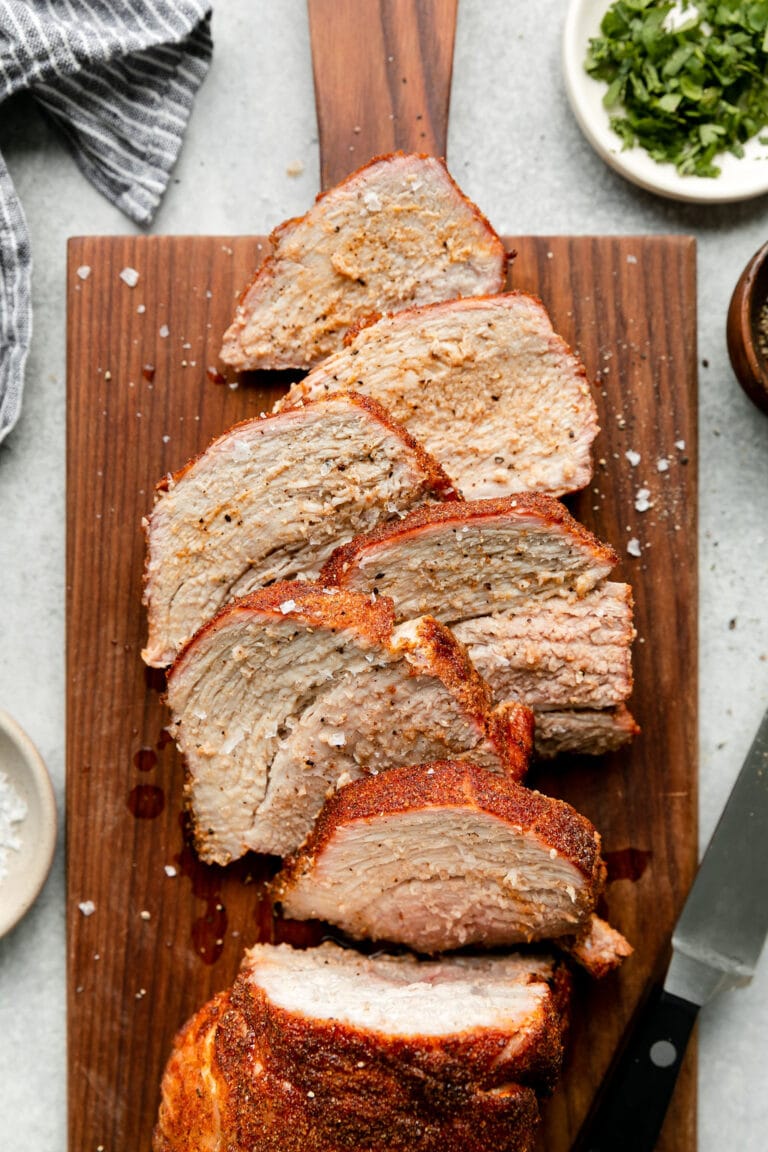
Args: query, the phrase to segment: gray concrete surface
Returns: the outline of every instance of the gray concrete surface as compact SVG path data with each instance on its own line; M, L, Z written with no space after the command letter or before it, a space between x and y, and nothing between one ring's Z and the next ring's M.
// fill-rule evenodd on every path
M727 304L740 270L768 233L768 199L713 208L677 205L637 190L606 168L585 143L569 111L562 85L559 56L564 0L512 3L507 0L461 0L456 49L448 162L465 190L503 233L692 232L699 243L701 499L701 833L707 839L768 699L768 420L746 401L730 369L723 336ZM65 979L63 809L64 765L64 578L65 240L70 234L129 232L133 227L87 185L58 137L23 96L0 110L0 142L28 215L34 251L34 340L21 422L0 450L0 703L27 728L51 768L62 813L62 832L53 872L40 901L20 926L0 943L0 1147L11 1152L63 1152L65 1145ZM183 154L153 231L180 233L258 233L305 209L318 187L318 160L307 24L303 0L219 0L214 16L215 60L193 115ZM750 988L724 996L704 1011L700 1031L700 1152L763 1152L768 1145L768 1103L764 1069L768 1051L768 959ZM295 160L305 165L302 176L290 177L286 171Z

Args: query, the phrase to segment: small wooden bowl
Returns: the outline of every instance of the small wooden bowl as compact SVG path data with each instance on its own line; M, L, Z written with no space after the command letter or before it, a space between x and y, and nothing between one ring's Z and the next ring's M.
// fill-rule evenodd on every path
M735 373L744 390L753 402L768 414L768 352L761 351L759 344L759 330L761 311L768 300L768 242L755 253L746 266L733 292L727 318L727 343L730 359ZM763 339L764 346L768 349L768 321L765 321L766 329Z

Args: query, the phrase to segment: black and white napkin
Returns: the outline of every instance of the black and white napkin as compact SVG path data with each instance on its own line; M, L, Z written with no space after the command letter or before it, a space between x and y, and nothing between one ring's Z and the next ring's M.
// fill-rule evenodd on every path
M196 91L205 76L211 59L210 0L0 0L0 103L19 90L27 90L63 132L79 167L94 185L136 223L149 224L165 190L178 154ZM31 336L30 247L24 212L0 155L0 442L14 426L20 412L25 364Z

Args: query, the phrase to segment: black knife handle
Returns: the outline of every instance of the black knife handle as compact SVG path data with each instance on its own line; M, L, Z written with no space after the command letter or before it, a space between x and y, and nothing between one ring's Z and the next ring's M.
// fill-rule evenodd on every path
M659 987L652 994L631 1028L627 1044L608 1078L595 1110L587 1122L578 1142L580 1152L654 1152L699 1008L694 1004L670 994Z

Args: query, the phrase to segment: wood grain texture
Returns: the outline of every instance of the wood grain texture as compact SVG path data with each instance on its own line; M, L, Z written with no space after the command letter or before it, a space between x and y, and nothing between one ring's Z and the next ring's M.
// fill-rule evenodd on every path
M233 389L215 377L218 348L237 293L267 249L259 238L82 238L70 242L68 284L68 547L67 704L69 1059L70 1149L148 1152L161 1072L176 1028L214 992L232 982L244 947L260 939L309 940L307 927L274 922L261 885L275 867L269 858L250 857L227 869L200 865L184 841L181 814L182 764L165 731L161 675L144 670L139 654L147 632L141 603L143 556L141 518L151 508L153 485L232 423L270 406L286 385L279 374L253 375ZM616 577L634 584L639 638L635 648L636 691L631 705L644 731L631 749L599 761L558 762L536 776L539 787L570 800L597 824L615 877L606 888L605 910L637 949L621 973L596 986L577 976L575 1020L563 1086L547 1105L541 1148L553 1152L569 1149L650 974L662 960L668 935L691 879L696 860L696 363L694 243L687 238L515 238L511 284L540 294L560 331L584 358L602 418L594 485L570 503L577 516L617 547L623 559ZM693 1059L681 1081L660 1147L665 1152L695 1152ZM638 488L649 487L653 508L638 514L633 502ZM127 264L141 273L133 290L118 278ZM642 543L639 559L625 553L631 536ZM94 915L81 915L79 901L94 901ZM74 271L83 264L93 269L84 282ZM625 456L629 449L642 456L634 468Z
M400 149L445 157L457 4L457 0L308 0L321 162L321 187L326 190L374 156Z

